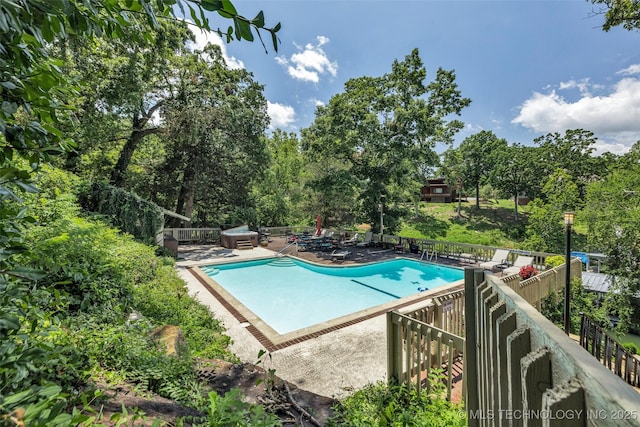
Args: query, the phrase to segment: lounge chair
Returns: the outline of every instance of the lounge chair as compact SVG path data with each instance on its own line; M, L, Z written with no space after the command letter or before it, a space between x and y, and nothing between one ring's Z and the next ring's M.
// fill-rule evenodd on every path
M340 245L343 246L354 246L357 244L359 236L359 233L355 233L351 238L340 242Z
M362 242L357 243L356 246L361 247L366 247L371 245L372 238L373 234L371 231L367 231L366 233L365 231L364 241Z
M347 250L334 250L331 254L332 261L340 260L343 261L347 258L347 256L351 254L351 252Z
M479 264L480 268L486 269L492 271L493 271L500 266L506 266L508 263L508 258L510 251L502 249L497 249L494 254L490 261L484 262Z
M529 265L532 265L534 261L534 257L530 256L518 256L513 265L513 266L507 268L503 270L503 276L511 275L516 274L520 272L521 267Z

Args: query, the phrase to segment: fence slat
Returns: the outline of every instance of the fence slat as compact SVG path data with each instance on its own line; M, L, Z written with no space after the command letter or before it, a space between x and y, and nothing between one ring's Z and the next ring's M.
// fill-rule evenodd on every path
M501 411L505 411L509 409L509 387L508 364L508 348L507 344L508 336L516 330L516 316L515 312L511 312L505 314L498 319L497 328L497 351L498 367L497 371L498 379L498 391L500 398L497 402ZM505 426L509 423L501 417L499 421L501 426Z
M541 347L535 351L531 352L521 360L522 374L522 386L523 408L524 413L531 414L542 410L542 402L545 391L552 386L551 367L551 362L549 350L545 347ZM542 416L535 417L533 416L524 420L525 427L535 427L542 426Z

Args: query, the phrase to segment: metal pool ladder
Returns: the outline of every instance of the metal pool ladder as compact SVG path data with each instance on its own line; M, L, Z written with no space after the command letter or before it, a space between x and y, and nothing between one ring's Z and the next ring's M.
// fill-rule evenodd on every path
M284 251L292 246L296 245L296 255L298 252L298 244L297 240L293 242L292 242L276 253L276 256L284 256Z
M428 250L430 249L423 249L420 259L422 261L425 257L426 254L427 256L426 260L430 262L434 261L434 257L436 263L438 255L436 250L434 249L430 251Z

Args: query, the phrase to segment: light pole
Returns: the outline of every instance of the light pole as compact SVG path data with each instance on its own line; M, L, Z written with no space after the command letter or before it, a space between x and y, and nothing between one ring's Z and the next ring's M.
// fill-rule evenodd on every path
M574 221L575 213L573 212L564 212L564 220L566 228L566 243L565 266L565 290L564 313L564 329L566 334L570 335L570 306L571 284L571 264L570 266L571 258L571 229Z
M385 196L383 194L380 198L380 231L381 239L384 232L384 219L383 221L384 215L384 200Z

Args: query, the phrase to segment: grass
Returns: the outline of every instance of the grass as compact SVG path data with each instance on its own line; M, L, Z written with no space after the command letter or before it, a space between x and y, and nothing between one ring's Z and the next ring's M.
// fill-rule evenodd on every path
M475 202L470 201L461 203L461 216L457 217L457 203L421 203L418 217L404 223L399 234L401 237L429 239L512 248L517 247L524 234L524 229L528 215L528 210L526 206L518 206L518 221L515 217L513 200L493 200L480 202L480 209L476 208Z
M621 337L618 341L623 344L629 343L633 343L634 344L640 348L640 336L638 335L630 334L626 334Z

